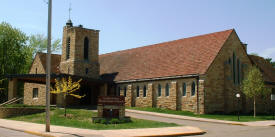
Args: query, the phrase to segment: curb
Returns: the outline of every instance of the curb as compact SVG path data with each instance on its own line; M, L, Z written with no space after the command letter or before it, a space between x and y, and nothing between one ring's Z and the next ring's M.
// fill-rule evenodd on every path
M248 125L240 123L231 122L229 121L228 123L224 122L216 121L211 121L197 120L185 118L169 117L170 116L158 115L158 114L162 114L163 113L152 112L148 114L142 113L145 112L150 112L148 111L142 111L134 110L135 112L128 111L129 109L127 111L127 108L125 112L134 113L149 115L162 117L175 119L188 120L193 121L208 122L213 123L224 124L233 125L248 126ZM174 115L172 114L167 114L170 115ZM175 116L179 116L181 115L177 115ZM156 114L153 113L158 113Z
M57 137L55 136L43 133L31 131L26 130L22 130L8 127L0 126L0 128L3 128L16 131L22 132L34 135L45 137Z
M199 132L185 133L172 134L160 135L155 135L141 136L133 136L136 137L169 137L182 136L186 136L197 135L201 135L207 133L205 131L201 131Z

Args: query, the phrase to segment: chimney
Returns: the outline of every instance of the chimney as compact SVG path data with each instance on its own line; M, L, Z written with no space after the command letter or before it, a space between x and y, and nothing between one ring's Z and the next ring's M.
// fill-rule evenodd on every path
M244 48L247 54L247 46L248 44L241 42L241 43Z

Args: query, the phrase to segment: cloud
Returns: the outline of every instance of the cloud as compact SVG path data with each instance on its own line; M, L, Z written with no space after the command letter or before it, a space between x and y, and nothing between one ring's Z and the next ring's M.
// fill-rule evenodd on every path
M273 62L275 59L275 47L270 48L264 49L261 53L260 51L260 56L267 58L268 56L268 58L272 58Z

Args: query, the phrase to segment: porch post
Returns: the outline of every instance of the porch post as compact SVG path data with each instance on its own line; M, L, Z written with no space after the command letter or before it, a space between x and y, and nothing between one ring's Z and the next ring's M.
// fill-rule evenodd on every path
M99 95L102 96L107 96L108 85L109 84L105 83L100 87L100 91Z
M11 98L17 97L17 80L18 79L14 78L9 80L8 91L8 100L13 99Z

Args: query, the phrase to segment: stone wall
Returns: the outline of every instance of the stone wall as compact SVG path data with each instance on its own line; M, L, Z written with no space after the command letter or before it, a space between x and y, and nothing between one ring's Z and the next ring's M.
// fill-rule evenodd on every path
M45 84L28 83L26 82L24 85L24 104L29 105L45 105L46 101L46 95L45 90L46 92L46 88ZM33 98L33 90L34 88L38 88L38 96L37 98Z
M63 30L62 51L60 67L61 72L64 73L81 76L86 76L94 78L99 78L99 72L98 53L99 31L90 29L87 29L79 27L71 27L65 26ZM86 36L89 40L88 59L89 60L84 60L84 40ZM70 37L70 55L69 59L66 59L66 54L67 38ZM88 71L87 75L86 73L86 68Z
M45 70L43 66L39 57L39 53L38 55L37 53L33 61L32 65L30 69L29 74L37 74L35 73L40 74L45 74Z
M10 108L0 107L0 118L5 118L15 116L30 115L30 114L41 113L45 111L45 109L35 108Z
M164 108L174 110L179 110L197 112L197 105L198 107L197 98L197 86L196 87L196 91L194 96L191 96L191 85L193 81L197 84L197 78L179 78L181 79L161 80L141 82L128 83L122 84L118 84L117 87L120 87L120 95L123 96L124 94L124 87L126 87L127 91L125 99L126 102L126 106L139 107L151 107ZM201 81L199 87L199 97L200 101L199 105L200 113L204 113L204 90L203 81ZM183 83L186 83L186 96L182 96L182 87ZM169 96L165 96L165 90L166 84L169 84ZM147 93L146 97L143 96L143 92L144 86L146 86L147 92ZM161 85L161 96L158 95L158 85ZM139 97L137 97L137 86L139 86Z

